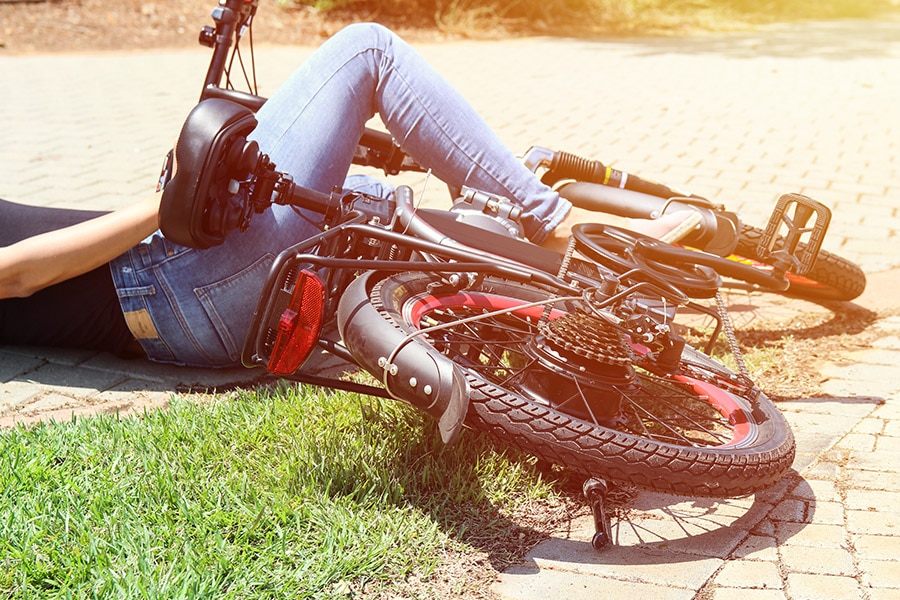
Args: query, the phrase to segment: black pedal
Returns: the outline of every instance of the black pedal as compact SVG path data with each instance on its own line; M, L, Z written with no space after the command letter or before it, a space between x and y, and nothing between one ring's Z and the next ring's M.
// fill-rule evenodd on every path
M831 210L821 203L806 196L792 193L782 195L778 200L758 246L760 256L772 259L776 270L775 275L781 278L787 270L797 275L803 275L811 269L816 260L831 219ZM777 248L779 239L783 240L783 245ZM806 246L799 247L801 240Z

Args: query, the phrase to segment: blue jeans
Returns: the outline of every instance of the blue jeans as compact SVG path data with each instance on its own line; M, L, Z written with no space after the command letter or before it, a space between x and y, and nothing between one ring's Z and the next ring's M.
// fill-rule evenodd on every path
M252 136L280 169L291 174L297 184L327 193L337 185L356 187L356 182L344 182L359 139L368 120L377 113L393 136L413 158L451 186L465 185L507 197L523 207L525 235L539 244L570 210L570 204L540 182L501 142L472 107L407 44L380 25L358 24L347 27L323 44L276 92L257 114L259 124ZM316 232L315 226L290 207L275 206L261 214L255 215L247 232L231 234L222 245L203 250L189 249L170 242L157 233L110 264L127 323L152 360L197 366L234 366L239 364L241 349L262 284L275 257L282 250Z

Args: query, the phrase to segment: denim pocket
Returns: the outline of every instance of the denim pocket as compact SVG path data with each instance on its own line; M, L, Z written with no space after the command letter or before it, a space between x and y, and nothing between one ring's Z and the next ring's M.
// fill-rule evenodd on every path
M246 268L222 280L194 289L194 293L210 321L231 361L238 361L262 287L275 258L273 254L266 253Z

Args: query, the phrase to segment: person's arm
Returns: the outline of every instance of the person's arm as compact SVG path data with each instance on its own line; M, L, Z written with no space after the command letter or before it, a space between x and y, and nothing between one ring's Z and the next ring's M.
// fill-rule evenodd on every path
M0 298L27 297L44 288L90 271L114 259L154 232L158 227L159 194L155 194L133 205L69 227L28 238L8 247L0 248Z

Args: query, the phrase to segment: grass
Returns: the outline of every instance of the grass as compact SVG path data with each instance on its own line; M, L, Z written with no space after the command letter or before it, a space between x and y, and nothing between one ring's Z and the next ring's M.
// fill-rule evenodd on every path
M483 584L484 574L444 585L436 574L458 555L484 555L500 569L544 535L515 517L558 509L561 496L526 461L497 449L484 437L466 431L460 444L444 448L433 424L405 405L321 390L280 387L199 404L176 399L168 409L129 419L107 416L0 431L0 596L24 598L148 597L153 598L345 598L352 593L440 597L439 587L463 588Z
M484 598L493 574L521 560L527 550L583 507L561 482L548 482L528 460L469 430L455 446L443 447L433 422L405 404L287 384L212 398L173 399L170 408L123 420L111 415L0 431L0 598L295 598L299 599L394 598ZM816 360L834 348L845 349L871 325L875 315L863 310L838 312L828 321L815 320L737 332L754 378L774 396L816 393ZM716 353L726 354L721 342Z

